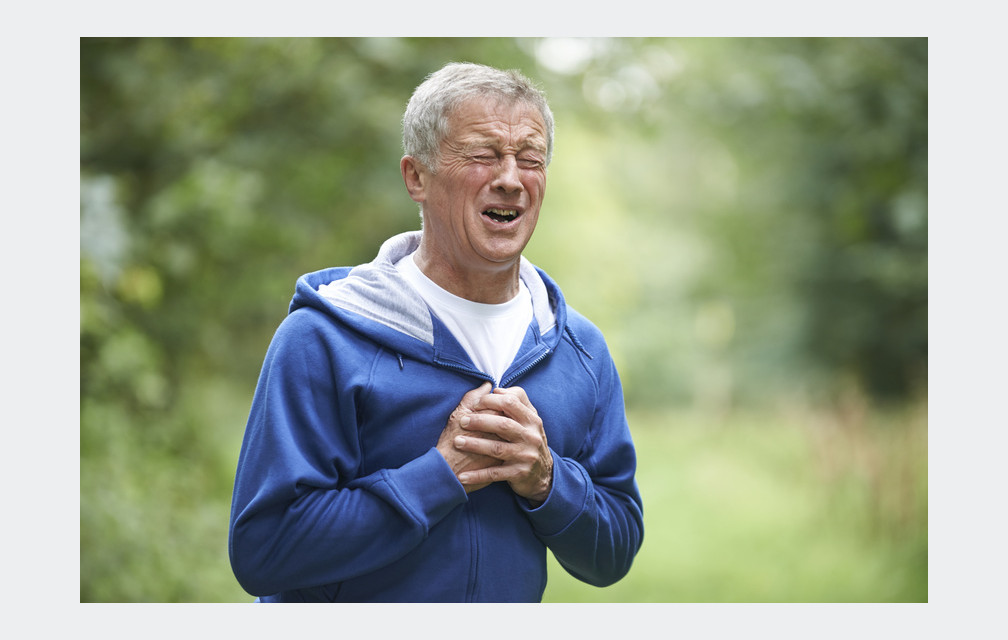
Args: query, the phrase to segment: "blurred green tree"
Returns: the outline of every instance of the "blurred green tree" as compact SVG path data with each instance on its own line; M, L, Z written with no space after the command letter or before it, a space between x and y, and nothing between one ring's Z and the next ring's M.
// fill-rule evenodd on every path
M741 306L750 308L740 325L788 327L796 357L785 360L808 374L817 374L828 390L852 381L877 401L904 400L924 390L927 360L927 39L889 39L728 40L721 63L736 68L711 75L728 80L706 105L715 115L717 137L727 145L742 168L740 192L751 196L704 219L706 233L721 240L722 264L735 268L703 285L708 290L739 291ZM800 310L792 325L774 322L775 303L755 301L775 292ZM742 336L743 352L760 353L757 345L786 343L778 335Z
M628 373L633 379L632 398L660 404L679 397L674 385L701 372L693 395L714 395L716 404L748 403L796 390L823 399L853 387L879 402L900 402L927 392L927 38L693 39L602 40L577 76L585 104L575 115L608 143L599 154L619 176L606 186L631 213L616 224L636 249L622 257L640 262L633 270L652 292L630 312L624 309ZM667 349L655 349L652 338L664 321ZM668 365L677 358L686 368Z

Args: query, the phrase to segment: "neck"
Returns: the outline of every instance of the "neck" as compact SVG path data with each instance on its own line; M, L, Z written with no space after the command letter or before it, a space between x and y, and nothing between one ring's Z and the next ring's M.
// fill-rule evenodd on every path
M520 285L519 269L520 258L507 265L500 265L482 270L468 269L464 270L456 268L446 261L431 259L422 245L413 257L417 265L424 274L440 287L456 296L475 302L486 304L499 304L510 301L518 294Z

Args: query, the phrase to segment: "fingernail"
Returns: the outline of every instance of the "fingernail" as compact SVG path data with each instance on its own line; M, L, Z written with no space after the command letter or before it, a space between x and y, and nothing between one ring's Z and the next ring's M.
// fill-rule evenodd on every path
M459 481L463 484L468 483L471 477L468 473L463 473L458 476Z
M471 419L467 416L465 416L460 419L460 425L464 427L468 425Z
M457 436L455 439L455 445L458 446L464 446L466 442L466 441L465 437L461 436Z

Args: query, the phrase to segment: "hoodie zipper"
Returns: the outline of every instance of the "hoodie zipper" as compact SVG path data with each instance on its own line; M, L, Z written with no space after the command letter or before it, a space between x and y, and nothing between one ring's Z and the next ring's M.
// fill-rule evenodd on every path
M545 347L543 351L533 360L511 375L506 378L506 383L511 384L523 376L543 361L550 355L551 351L548 347ZM501 386L505 386L504 381L502 381Z
M435 363L439 366L470 375L497 385L497 381L492 376L470 367L445 360L435 359ZM498 386L506 386L505 383L510 384L523 376L547 358L551 352L550 348L544 347L542 351L530 362L511 375L503 379Z
M479 523L473 510L467 509L466 518L471 539L471 562L469 579L466 588L466 601L471 602L476 599L479 582L479 564L480 546ZM530 361L513 374L503 379L498 386L505 386L505 381L508 385L520 378L542 362L550 355L551 351L550 347L542 347L541 351ZM472 376L482 380L490 381L494 385L498 384L491 376L471 367L445 360L435 358L434 363L438 366Z
M489 375L470 367L443 360L435 359L434 363L439 366L470 375L495 384L495 380Z

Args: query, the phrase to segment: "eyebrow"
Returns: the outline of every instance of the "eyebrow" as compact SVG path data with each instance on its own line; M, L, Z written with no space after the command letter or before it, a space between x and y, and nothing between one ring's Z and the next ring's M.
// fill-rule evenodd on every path
M547 146L541 135L537 134L533 134L525 137L518 141L516 145L518 152L529 150L537 151L543 153L547 153ZM483 147L497 148L499 146L496 138L484 136L478 136L475 140L464 143L463 149L467 151Z

